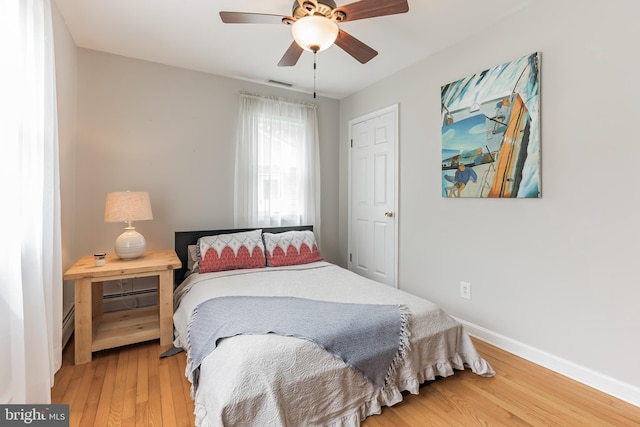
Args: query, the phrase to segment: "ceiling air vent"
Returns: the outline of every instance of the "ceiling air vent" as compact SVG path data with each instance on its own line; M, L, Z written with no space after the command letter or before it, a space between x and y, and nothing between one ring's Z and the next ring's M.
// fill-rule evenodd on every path
M273 84L288 87L292 87L293 85L292 83L284 82L276 80L270 79L266 81L268 82L266 83Z

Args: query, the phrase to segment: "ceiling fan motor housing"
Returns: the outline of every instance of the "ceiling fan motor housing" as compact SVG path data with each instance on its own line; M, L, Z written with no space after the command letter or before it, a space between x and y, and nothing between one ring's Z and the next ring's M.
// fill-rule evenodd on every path
M292 9L292 16L297 19L307 16L311 16L318 15L323 16L336 22L342 22L346 16L342 11L335 11L337 4L332 0L326 0L312 1L308 0L303 2L301 7L299 2L295 0Z

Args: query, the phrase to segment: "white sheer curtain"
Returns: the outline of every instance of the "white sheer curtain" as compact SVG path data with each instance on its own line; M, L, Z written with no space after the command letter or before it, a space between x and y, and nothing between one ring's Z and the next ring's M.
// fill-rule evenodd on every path
M0 0L0 142L1 146L0 193L4 205L0 212L0 341L3 347L0 358L0 403L50 404L50 393L55 371L61 366L62 287L57 126L51 7L49 0Z
M236 152L235 185L235 227L258 227L300 225L313 225L317 240L320 235L320 189L319 144L316 105L300 103L280 98L262 97L241 93L239 112Z

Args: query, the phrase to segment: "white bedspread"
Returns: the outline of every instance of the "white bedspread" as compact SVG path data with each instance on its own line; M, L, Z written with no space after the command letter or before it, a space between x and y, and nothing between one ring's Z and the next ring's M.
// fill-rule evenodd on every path
M417 395L419 386L424 381L452 375L455 369L469 368L478 375L492 376L495 372L479 355L461 325L433 303L367 279L325 261L300 266L245 270L190 275L176 292L174 323L176 335L175 345L188 350L187 329L193 309L200 303L210 298L233 295L288 296L329 301L374 304L404 304L411 312L411 333L409 354L405 365L399 366L394 379L381 391L359 373L311 342L301 339L270 334L257 336L244 335L222 340L217 348L202 362L199 387L195 396L196 424L201 427L218 426L319 426L356 427L369 415L380 413L382 406L395 404L402 400L401 392L405 390Z

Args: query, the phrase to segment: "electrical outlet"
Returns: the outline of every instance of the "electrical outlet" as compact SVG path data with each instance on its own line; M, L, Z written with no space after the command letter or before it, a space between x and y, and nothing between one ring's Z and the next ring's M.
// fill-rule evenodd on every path
M471 283L462 281L460 283L460 297L469 300L471 300Z

